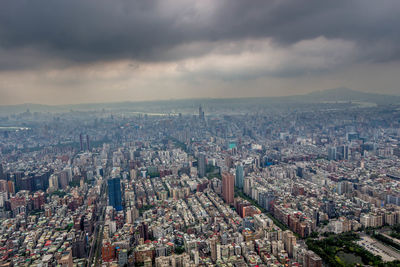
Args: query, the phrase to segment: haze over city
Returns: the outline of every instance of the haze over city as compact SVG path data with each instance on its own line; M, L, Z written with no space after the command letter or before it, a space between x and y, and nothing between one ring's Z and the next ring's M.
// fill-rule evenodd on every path
M400 23L400 2L396 0L373 1L367 0L321 2L316 0L285 1L197 1L175 0L144 1L102 0L94 2L89 0L55 1L48 0L26 1L2 1L0 11L0 105L29 103L48 104L64 104L194 98L256 97L293 95L340 87L347 87L358 91L400 95L398 30Z

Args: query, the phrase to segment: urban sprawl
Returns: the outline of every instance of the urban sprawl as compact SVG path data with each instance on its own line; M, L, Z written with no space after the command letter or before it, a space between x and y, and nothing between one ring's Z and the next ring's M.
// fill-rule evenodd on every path
M394 106L365 106L352 103L323 103L316 105L301 105L292 109L281 107L234 112L234 108L222 110L197 105L184 112L152 114L111 110L55 112L26 112L0 117L0 146L0 266L153 266L157 267L226 266L350 266L355 265L400 266L400 111Z

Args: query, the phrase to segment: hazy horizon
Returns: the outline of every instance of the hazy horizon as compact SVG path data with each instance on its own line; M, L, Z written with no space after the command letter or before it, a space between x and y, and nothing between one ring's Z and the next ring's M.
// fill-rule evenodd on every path
M52 105L91 103L153 101L157 100L207 98L238 98L299 95L339 87L347 87L361 92L400 95L400 74L400 54L398 29L400 25L400 2L393 0L379 1L339 1L322 3L316 0L304 1L255 1L251 3L241 0L216 2L210 0L200 1L165 0L137 1L110 1L101 0L94 3L88 0L57 1L41 0L37 1L4 1L0 10L0 105L9 105L29 103Z
M45 103L26 102L22 103L10 104L0 104L0 106L15 106L32 105L55 106L53 107L60 106L89 105L105 104L126 103L130 103L163 102L175 101L208 100L223 100L229 99L238 100L242 99L244 100L248 99L267 98L280 98L285 99L286 97L305 96L316 93L322 93L337 89L341 89L342 87L338 88L333 88L322 90L317 90L303 93L299 94L288 95L266 96L241 96L235 97L237 96L229 97L194 97L180 98L158 99L131 100L127 99L123 100L107 101L87 102L67 103L63 104ZM354 92L380 95L385 96L396 96L400 97L400 93L398 94L385 93L365 92L354 90L350 88L344 88Z

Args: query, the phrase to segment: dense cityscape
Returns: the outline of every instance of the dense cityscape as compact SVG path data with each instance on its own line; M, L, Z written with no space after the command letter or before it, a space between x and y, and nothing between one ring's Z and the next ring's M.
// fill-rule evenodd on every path
M0 267L362 267L400 267L400 0L268 0L1 0L0 5Z
M350 266L355 265L400 266L400 111L397 105L369 105L347 102L280 105L270 108L263 106L211 106L205 101L199 105L163 112L160 106L157 113L105 109L82 111L48 112L26 111L0 117L0 202L0 266L154 266L158 267L221 266Z

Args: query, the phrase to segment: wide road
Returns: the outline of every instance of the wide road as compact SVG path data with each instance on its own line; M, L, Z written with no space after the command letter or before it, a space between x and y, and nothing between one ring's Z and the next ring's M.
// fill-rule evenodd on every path
M94 263L99 259L95 259L96 251L101 250L102 238L102 233L104 226L105 218L105 212L107 204L107 195L105 191L106 186L105 181L104 179L101 187L100 196L100 200L98 206L101 210L101 214L100 215L95 223L95 231L94 231L92 243L90 247L90 250L88 259L87 266L94 266Z

